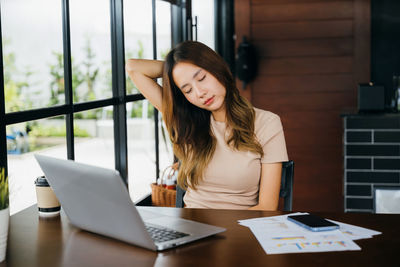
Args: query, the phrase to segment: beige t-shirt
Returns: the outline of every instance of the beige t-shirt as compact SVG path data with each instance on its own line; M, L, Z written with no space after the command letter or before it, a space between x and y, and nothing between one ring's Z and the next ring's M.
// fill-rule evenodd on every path
M261 158L258 154L250 152L235 151L228 146L225 140L228 136L225 123L216 121L211 117L211 127L215 136L217 141L215 153L205 171L203 179L199 181L199 183L195 190L188 188L184 198L184 202L188 208L240 209L247 209L258 204L258 195L262 163L271 163L287 161L288 159L282 125L279 116L270 112L255 108L256 115L255 122L255 133L257 138L264 150L264 156Z

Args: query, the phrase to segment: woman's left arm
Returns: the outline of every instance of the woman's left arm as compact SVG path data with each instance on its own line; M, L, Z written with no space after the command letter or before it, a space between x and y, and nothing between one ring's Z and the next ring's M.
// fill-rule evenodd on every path
M249 209L254 210L277 210L279 201L279 196L281 179L282 167L282 162L276 163L263 163L261 167L261 174L259 194L259 200L258 205L254 206Z

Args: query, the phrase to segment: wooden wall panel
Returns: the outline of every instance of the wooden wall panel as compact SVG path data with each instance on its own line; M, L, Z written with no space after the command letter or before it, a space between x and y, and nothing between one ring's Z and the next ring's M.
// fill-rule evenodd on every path
M329 146L340 145L342 140L336 137L341 134L340 127L339 129L329 128L321 129L305 128L306 127L294 130L285 128L285 137L291 141L291 145L296 146L306 146L313 147L316 143L319 144L323 143L324 145ZM298 133L301 132L301 135Z
M256 48L259 60L258 74L255 80L248 85L244 93L256 107L274 112L280 116L284 128L289 157L295 161L294 209L312 211L343 211L343 178L342 137L343 125L340 113L356 107L356 84L369 82L370 54L369 27L370 23L370 0L235 0L236 46L240 43L242 36L246 35Z
M301 134L301 130L305 128L319 133L326 129L331 128L341 128L342 124L341 119L337 119L340 113L336 110L325 110L322 112L317 112L314 110L301 111L297 110L293 110L284 112L285 116L281 116L281 120L285 130L297 130L297 134ZM342 136L340 136L337 138L341 140ZM293 139L293 144L295 141ZM314 122L318 121L318 123Z
M235 47L237 48L242 41L243 37L250 38L250 1L235 1L235 31L236 29L235 38ZM238 79L236 81L240 90L241 95L245 97L250 101L252 97L251 94L252 90L251 89L252 84L247 84L246 88L242 88L243 86Z
M321 74L299 75L282 75L278 76L274 75L259 75L253 82L253 86L257 88L263 88L260 93L273 93L290 94L294 92L320 92L343 91L353 91L353 75L348 73L343 74Z
M336 2L326 2L304 3L299 2L286 4L283 9L282 5L272 5L264 2L260 5L252 5L251 9L252 13L252 23L266 22L287 21L312 20L317 20L328 19L332 20L337 19L352 19L353 15L353 3L350 1L338 1Z
M323 38L348 37L353 35L353 20L339 20L325 21L310 21L288 22L264 23L250 24L252 40L256 41L261 40L271 40L300 39Z
M352 2L354 0L251 0L251 4L255 6L257 5L274 4L281 4L300 3L306 3L325 2L339 2L348 1ZM238 0L241 1L243 0Z
M354 27L354 47L355 71L354 70L355 85L359 81L370 81L370 73L371 68L369 63L371 55L370 35L371 27L370 23L364 23L370 20L371 14L370 0L354 0ZM365 63L368 62L368 64Z
M316 111L337 110L337 106L354 106L356 103L356 96L352 95L345 91L337 92L327 92L305 93L299 93L295 92L283 95L282 93L270 94L261 93L254 90L252 91L253 98L252 103L256 106L270 107L277 111L283 112L296 110L299 111L304 111L311 110Z
M295 57L291 58L270 58L266 60L262 60L259 64L259 74L264 75L271 75L296 74L300 75L309 74L327 74L332 73L336 74L341 73L349 73L353 71L353 57Z
M298 210L315 211L343 211L343 186L341 181L343 177L343 170L340 166L342 165L342 150L340 145L332 146L320 146L320 143L313 146L288 146L291 156L295 162L294 202L294 209Z
M300 40L280 40L258 41L254 42L254 44L258 49L257 54L261 57L275 58L280 57L306 57L315 56L348 56L353 54L353 38L331 38L329 39L322 39Z

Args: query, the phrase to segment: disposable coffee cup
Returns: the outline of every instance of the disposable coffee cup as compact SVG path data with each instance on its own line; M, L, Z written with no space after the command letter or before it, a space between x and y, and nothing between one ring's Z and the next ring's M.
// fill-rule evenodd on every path
M46 178L44 177L46 176L40 176L35 180L37 200L37 204L40 218L41 217L52 217L59 216L60 212L61 206L52 189L48 183Z

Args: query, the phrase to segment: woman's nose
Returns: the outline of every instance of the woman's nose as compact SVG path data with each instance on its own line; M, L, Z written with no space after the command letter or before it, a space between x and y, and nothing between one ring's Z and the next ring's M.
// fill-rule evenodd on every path
M195 85L195 89L197 96L197 97L201 98L205 96L207 94L207 90L206 90L203 88L196 86Z

